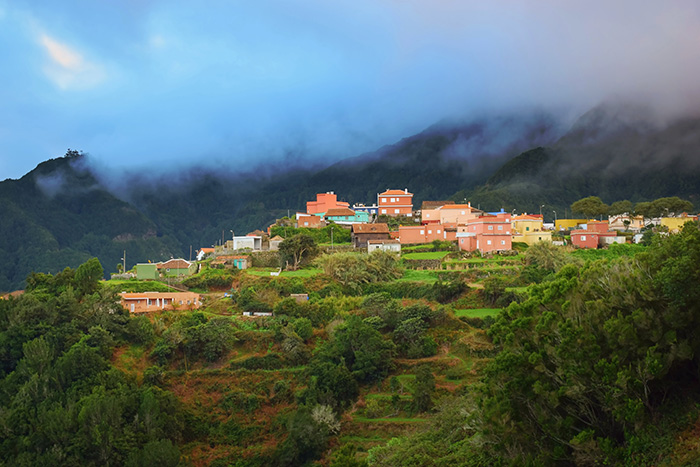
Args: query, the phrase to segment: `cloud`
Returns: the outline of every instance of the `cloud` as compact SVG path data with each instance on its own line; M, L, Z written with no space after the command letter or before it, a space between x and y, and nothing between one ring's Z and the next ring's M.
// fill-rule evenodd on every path
M105 78L105 74L99 65L88 61L77 51L51 37L46 34L42 34L38 40L48 55L50 62L44 67L44 71L47 77L56 85L63 90L72 89L88 88L97 85Z

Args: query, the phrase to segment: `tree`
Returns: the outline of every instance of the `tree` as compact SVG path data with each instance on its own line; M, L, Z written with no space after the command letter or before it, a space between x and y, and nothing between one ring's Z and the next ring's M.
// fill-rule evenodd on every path
M594 218L600 215L608 214L609 207L597 196L589 196L589 197L578 200L571 205L572 212L580 213L589 218Z
M78 267L75 273L75 281L78 291L83 295L93 294L99 287L99 282L104 276L104 270L97 258L92 258Z
M628 200L624 200L622 201L617 201L612 204L609 209L608 214L610 215L633 214L633 204Z
M436 388L434 376L428 365L421 365L417 370L414 390L413 395L413 399L416 409L420 412L424 412L428 410L432 407L432 397Z
M297 234L288 239L284 240L279 247L282 264L289 270L297 270L302 263L306 262L314 257L318 254L318 246L311 236L304 234Z

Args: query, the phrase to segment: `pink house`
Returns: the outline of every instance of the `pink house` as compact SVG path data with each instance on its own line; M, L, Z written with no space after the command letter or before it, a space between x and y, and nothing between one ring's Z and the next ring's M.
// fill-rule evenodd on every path
M479 215L483 214L483 211L473 208L470 203L465 204L449 204L433 209L429 209L422 211L422 215L421 222L424 224L436 223L447 224L465 224L470 221L476 219Z
M456 236L460 250L471 251L479 250L484 253L495 251L503 251L512 249L511 225L509 219L503 219L496 216L480 216L480 217L464 226L458 226Z
M316 195L316 201L311 201L307 202L307 214L321 214L326 212L331 209L342 208L349 208L349 203L345 202L341 202L337 200L337 195L333 192L329 192L325 193L320 193Z
M420 244L429 243L435 240L445 240L445 228L440 224L429 224L431 225L409 226L399 226L399 240L401 244Z

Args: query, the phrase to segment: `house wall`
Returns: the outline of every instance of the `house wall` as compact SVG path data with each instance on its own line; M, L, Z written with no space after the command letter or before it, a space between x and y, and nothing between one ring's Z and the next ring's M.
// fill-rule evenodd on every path
M598 234L589 232L585 230L580 230L578 231L572 231L571 236L571 241L573 245L582 248L597 248L598 244Z
M579 225L586 224L587 219L557 219L555 222L555 230L559 231L566 230L574 229Z
M670 233L676 232L680 231L685 223L690 222L696 219L693 217L665 217L660 219L660 225L663 226L668 227Z
M503 251L512 249L512 237L508 234L477 234L476 239L476 249L477 249L485 253L495 251Z
M531 232L542 231L543 227L543 222L541 219L537 220L522 220L512 219L512 228L521 234L525 234Z
M157 265L153 263L146 263L144 264L137 264L136 268L137 280L154 280L158 278Z
M429 243L435 240L444 240L443 228L441 224L427 224L429 225L413 226L399 226L399 240L401 244L420 244Z
M387 233L379 233L375 232L369 233L354 233L354 231L351 235L354 247L359 248L366 248L369 240L380 240L389 239L390 235Z
M397 194L385 194L383 193L378 195L378 212L380 215L397 216L404 215L411 216L413 211L413 203L412 201L413 195L409 193Z
M609 231L609 226L607 221L591 221L587 223L587 231L592 232L605 233Z
M187 310L198 309L201 305L201 298L199 294L188 292L161 293L153 292L148 292L144 293L121 293L121 305L128 311L134 313L141 313L162 310Z
M437 223L441 223L440 216L440 211L437 209L426 209L421 212L421 224Z
M525 234L517 235L512 235L512 242L521 242L525 243L529 245L533 245L540 241L551 242L552 240L552 233L548 231L536 231L532 232L526 232Z
M478 213L473 212L471 206L459 205L446 205L436 210L439 213L440 223L445 224L466 224L478 218Z

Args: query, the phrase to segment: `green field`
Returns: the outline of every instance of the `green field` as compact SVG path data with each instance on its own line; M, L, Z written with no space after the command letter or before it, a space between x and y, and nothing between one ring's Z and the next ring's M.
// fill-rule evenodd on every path
M416 270L406 269L402 277L397 280L400 281L405 281L422 282L433 283L438 280L437 271L425 270Z
M417 260L426 259L441 259L448 255L451 252L440 251L436 252L416 252L405 254L401 258Z
M279 277L312 277L318 274L322 273L322 270L317 268L308 268L295 271L282 271ZM270 272L277 272L279 269L271 268L251 268L244 271L249 274L264 277L270 277Z
M454 312L457 317L483 318L487 316L496 316L501 312L501 308L483 308L479 309L473 309L455 310Z

